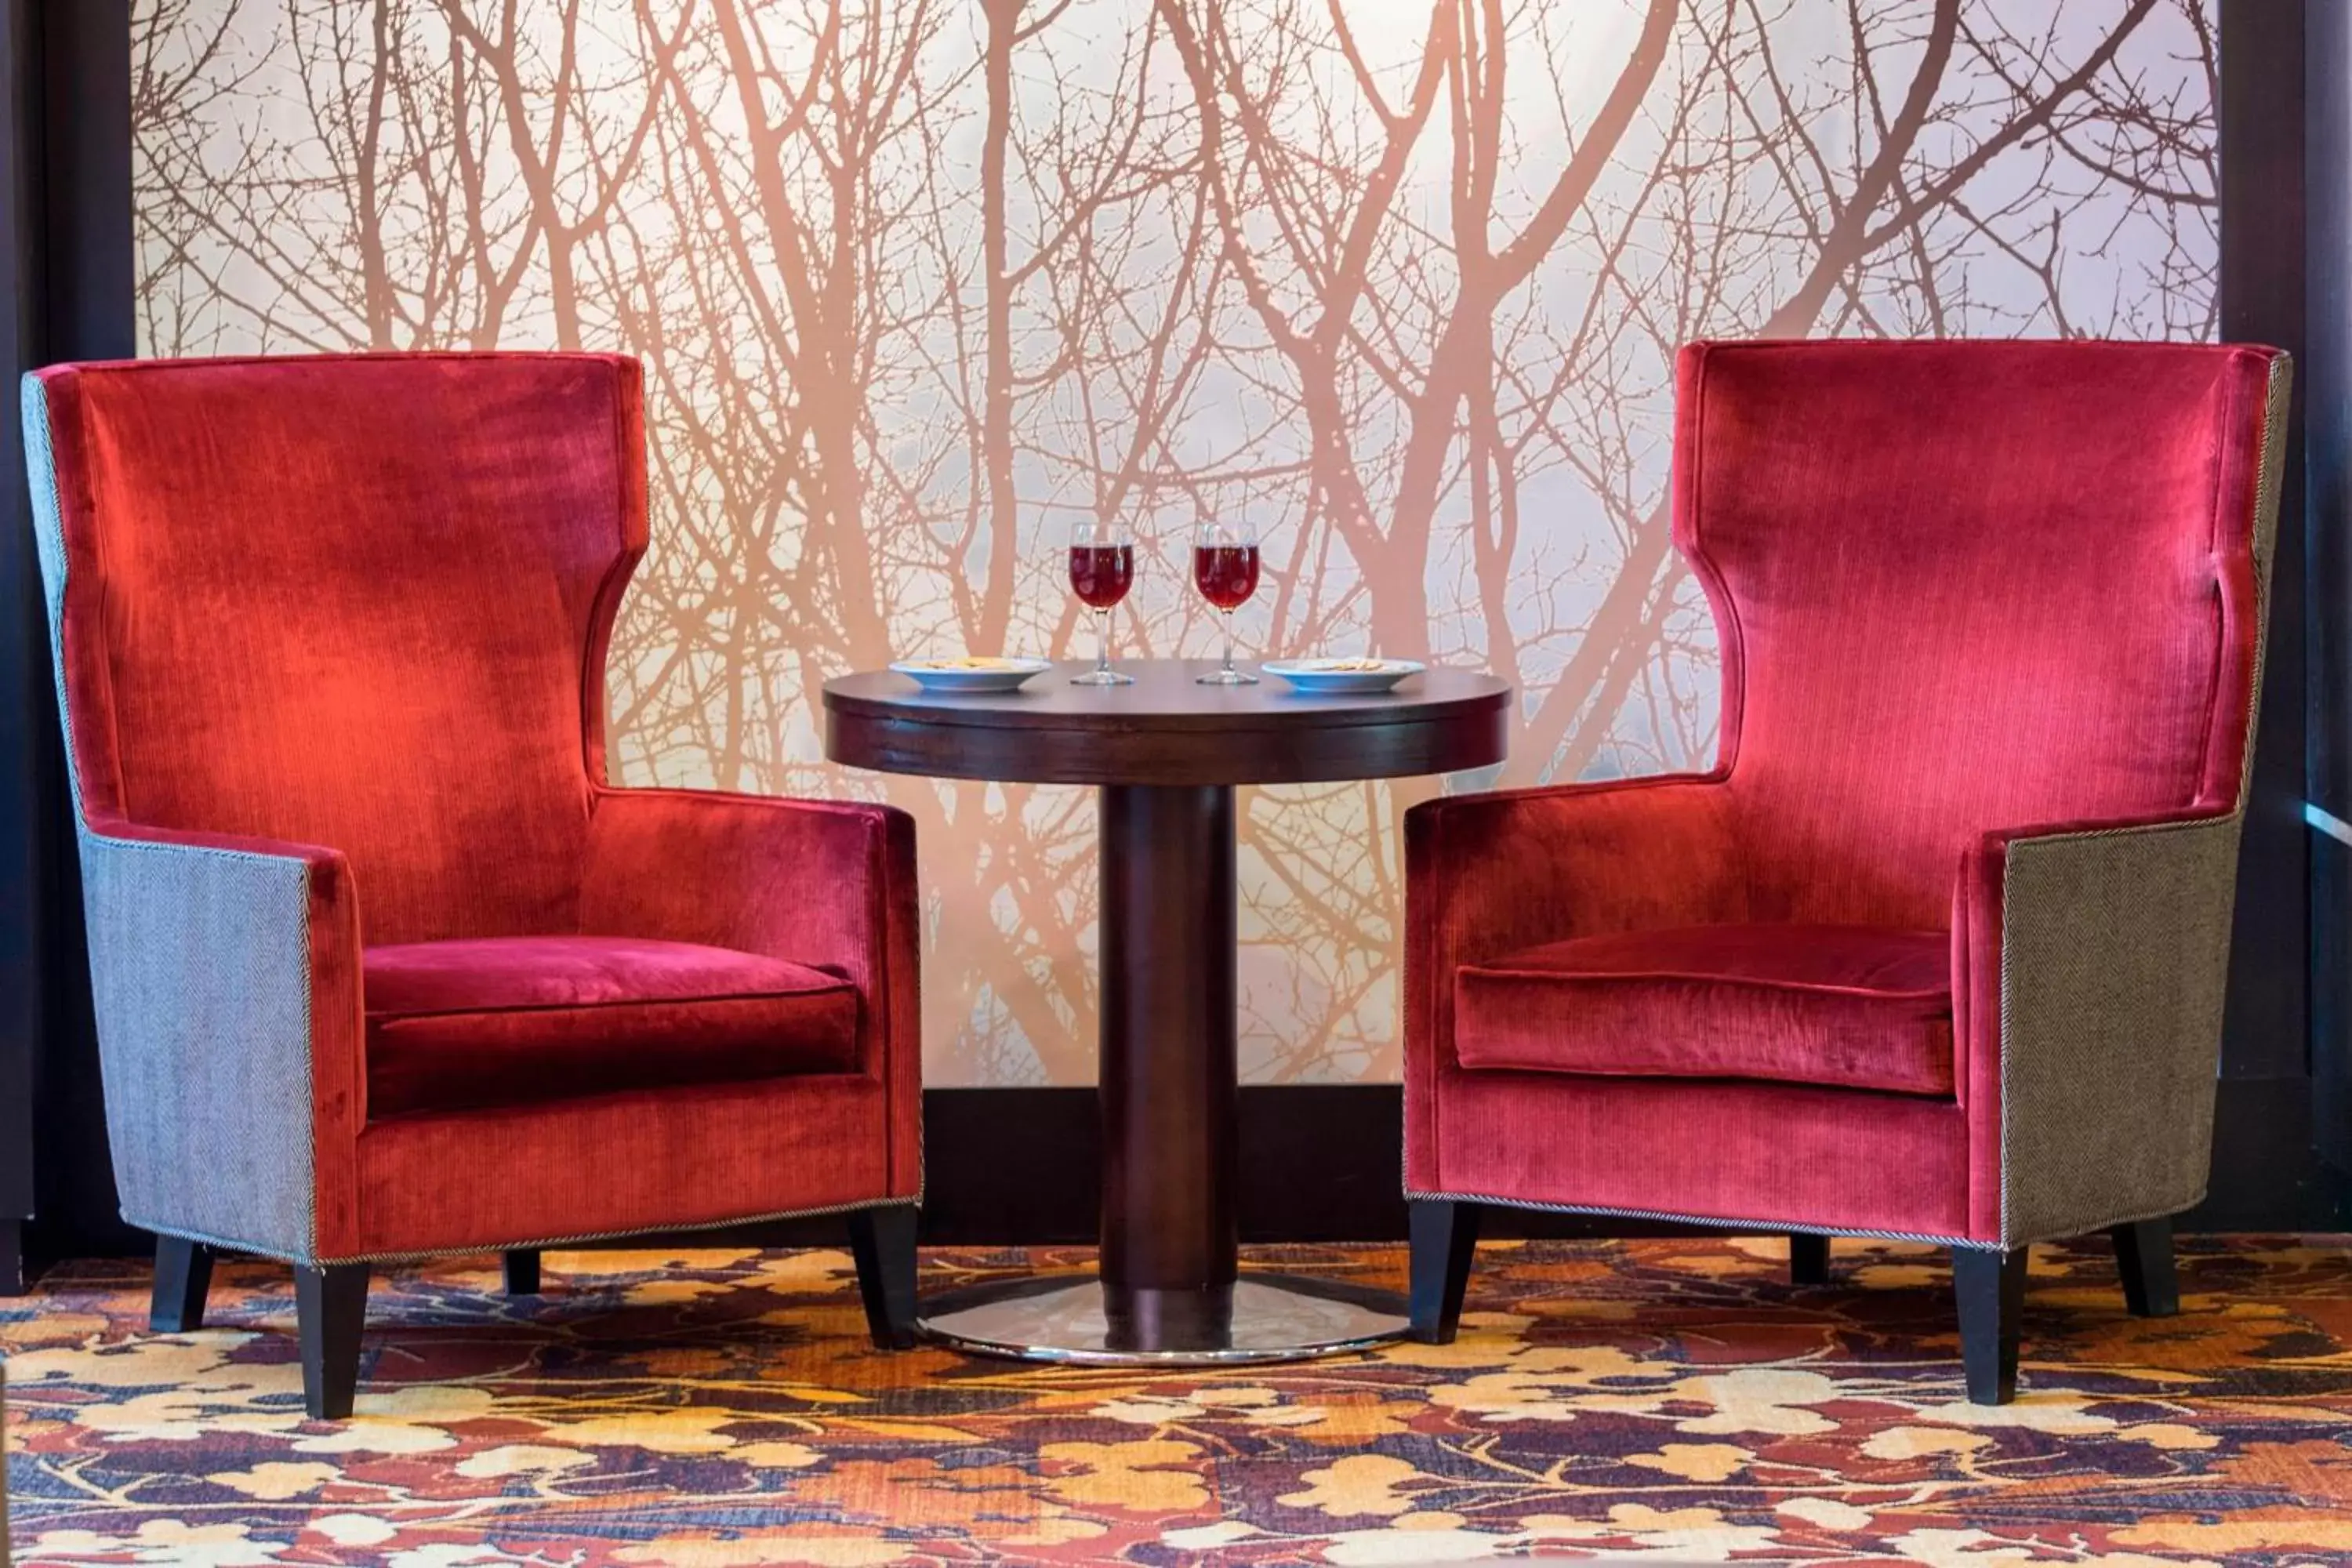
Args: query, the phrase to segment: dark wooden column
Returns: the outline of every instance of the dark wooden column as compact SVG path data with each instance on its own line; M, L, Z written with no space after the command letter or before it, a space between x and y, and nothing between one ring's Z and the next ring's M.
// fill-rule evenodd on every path
M9 381L0 429L0 1291L22 1289L26 1245L69 1251L112 1250L132 1238L117 1219L106 1153L82 942L79 885L38 574L31 535L15 382L23 370L64 358L126 357L134 352L129 0L0 0L0 207L7 216L0 253L0 359ZM27 1236L37 1212L42 1233Z
M2271 594L2269 637L2253 781L2243 838L2223 1073L2236 1079L2305 1078L2307 988L2304 973L2309 857L2305 819L2305 563L2300 430L2307 397L2299 384L2292 415ZM2305 374L2302 55L2304 6L2233 4L2221 6L2220 102L2221 216L2220 332L2223 340L2263 342L2288 350Z
M2305 341L2299 371L2305 421L2305 623L2307 632L2307 784L2311 832L2310 1054L2315 1141L2322 1158L2338 1171L2352 1171L2352 846L2344 837L2352 819L2352 10L2339 4L2300 7L2303 35Z
M2210 1198L2181 1224L2188 1229L2331 1228L2343 1216L2347 1185L2326 1169L2317 1152L2313 1044L2327 1007L2323 993L2340 960L2330 957L2330 880L2341 883L2341 847L2324 837L2306 817L2306 802L2319 799L2312 769L2324 743L2326 692L2336 682L2326 666L2325 553L2309 500L2306 433L2316 374L2309 329L2310 195L2315 188L2306 110L2319 62L2306 59L2306 32L2336 7L2265 5L2232 0L2219 5L2220 337L2276 344L2295 355L2295 386L2280 503L2261 720L2242 846Z
M43 986L39 946L47 919L43 842L54 809L44 796L45 765L34 744L34 713L48 662L40 640L37 574L21 482L21 435L11 418L0 438L0 478L10 498L0 542L0 1293L16 1293L24 1287L23 1230L35 1211L32 1109L35 1057L41 1033ZM0 294L10 305L0 316L0 362L16 370L33 357L39 339L38 20L24 0L8 0L0 30L0 75L7 98L5 121L0 124L0 202L5 202L6 243L0 246Z

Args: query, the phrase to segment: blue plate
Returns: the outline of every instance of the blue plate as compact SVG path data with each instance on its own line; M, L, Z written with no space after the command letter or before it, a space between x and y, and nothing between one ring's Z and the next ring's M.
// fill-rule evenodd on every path
M1258 668L1306 694L1354 695L1386 692L1412 676L1423 672L1426 666L1414 660L1360 658L1334 658L1264 661Z
M1008 692L1051 668L1050 660L1024 658L967 658L915 659L892 662L888 669L912 679L926 691L971 694Z

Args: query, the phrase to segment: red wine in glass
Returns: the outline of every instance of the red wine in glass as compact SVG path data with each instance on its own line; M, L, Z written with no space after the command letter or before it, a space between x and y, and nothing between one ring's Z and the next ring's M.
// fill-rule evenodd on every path
M1112 669L1108 653L1110 612L1126 597L1133 580L1134 542L1131 532L1123 522L1084 520L1073 524L1068 551L1068 576L1074 593L1095 613L1097 629L1097 658L1094 669L1071 678L1074 685L1108 687L1132 684L1133 678Z
M1231 612L1248 601L1254 594L1259 575L1259 552L1256 545L1210 544L1195 547L1193 566L1196 586L1209 603L1222 611Z
M1133 573L1133 545L1120 544L1073 544L1069 551L1068 571L1071 586L1082 602L1093 610L1108 611L1121 602L1131 586Z
M1220 669L1198 678L1200 683L1216 685L1256 684L1257 677L1235 668L1234 658L1233 612L1251 598L1258 583L1260 561L1257 534L1252 522L1202 522L1196 529L1193 543L1193 580L1201 595L1222 614L1224 630L1223 659Z

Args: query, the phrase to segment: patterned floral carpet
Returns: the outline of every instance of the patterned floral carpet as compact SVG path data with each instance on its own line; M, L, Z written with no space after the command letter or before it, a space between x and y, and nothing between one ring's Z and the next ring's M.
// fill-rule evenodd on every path
M1930 1249L1841 1244L1832 1289L1790 1287L1778 1239L1488 1246L1459 1343L1276 1368L1164 1377L990 1363L928 1349L891 1358L867 1350L844 1253L551 1254L544 1298L507 1302L490 1258L458 1259L378 1281L357 1418L341 1426L304 1421L286 1273L265 1265L224 1265L203 1332L146 1336L143 1268L117 1264L61 1269L30 1300L3 1302L11 1523L18 1563L284 1563L674 1565L1045 1563L1421 1564L1511 1555L1653 1562L2338 1564L2352 1561L2352 1241L2186 1243L2181 1318L2145 1323L2126 1317L2104 1244L2036 1251L2021 1402L1996 1411L1962 1403L1945 1267ZM1256 1256L1283 1267L1397 1284L1397 1250L1288 1248ZM1024 1264L1020 1255L963 1251L926 1258L926 1289L977 1281Z

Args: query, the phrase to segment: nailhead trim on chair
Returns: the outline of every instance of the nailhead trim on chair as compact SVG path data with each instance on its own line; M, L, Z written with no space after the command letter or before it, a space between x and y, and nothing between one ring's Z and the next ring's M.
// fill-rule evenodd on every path
M1753 1219L1600 1205L1553 1204L1469 1194L1416 1192L1408 1188L1403 1194L1410 1201L1460 1202L1534 1211L1653 1220L1722 1229L1883 1239L1978 1250L1999 1250L2095 1234L2115 1226L2170 1217L2180 1211L2170 1206L2148 1211L2135 1209L2083 1224L2079 1229L2009 1243L1923 1233L1824 1225L1797 1221ZM2206 1195L2202 1188L2181 1207L2192 1206Z
M919 1207L921 1197L867 1200L808 1208L789 1209L716 1220L581 1233L537 1239L498 1241L423 1250L366 1253L326 1258L300 1256L247 1240L198 1233L183 1227L155 1223L125 1212L122 1217L131 1226L217 1247L305 1267L322 1267L343 1264L403 1262L496 1251L551 1249L651 1234L684 1233L900 1206Z

